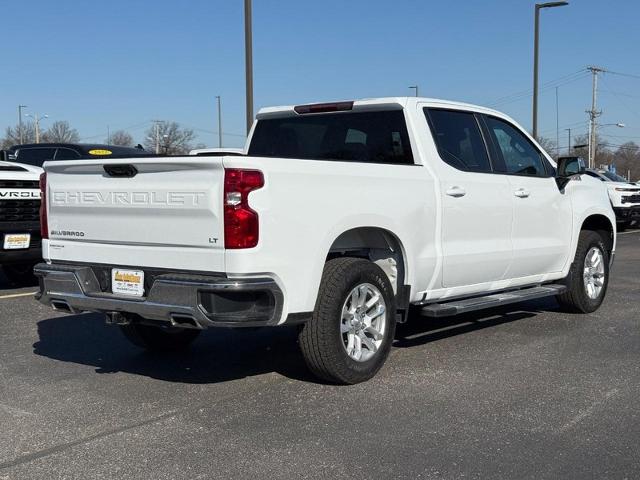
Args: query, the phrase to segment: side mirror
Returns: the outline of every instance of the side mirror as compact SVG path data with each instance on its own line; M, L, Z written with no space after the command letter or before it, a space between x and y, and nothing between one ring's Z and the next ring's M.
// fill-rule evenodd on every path
M557 177L569 177L573 175L585 173L586 169L584 160L580 157L559 157L557 163Z
M585 161L580 157L573 157L559 157L557 163L557 171L556 182L560 190L563 190L570 180L573 175L578 175L586 172Z

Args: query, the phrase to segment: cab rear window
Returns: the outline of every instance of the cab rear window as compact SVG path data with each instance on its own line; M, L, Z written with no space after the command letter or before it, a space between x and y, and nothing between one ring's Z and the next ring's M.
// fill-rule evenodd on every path
M314 114L291 117L265 119L258 121L248 152L249 156L309 159L389 164L410 164L414 163L404 116L400 109L374 112L347 112Z

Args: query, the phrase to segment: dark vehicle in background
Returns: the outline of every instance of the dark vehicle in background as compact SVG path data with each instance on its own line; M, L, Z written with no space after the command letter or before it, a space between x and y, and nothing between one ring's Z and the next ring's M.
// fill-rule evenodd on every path
M40 197L39 178L45 161L55 161L92 158L101 159L119 157L151 156L141 148L126 147L96 144L40 143L16 145L6 150L0 150L0 266L6 277L14 284L27 284L35 282L33 275L33 266L42 259L39 212L40 208Z
M29 144L15 145L6 151L8 161L41 167L45 161L60 160L71 160L87 158L113 158L111 157L149 156L150 152L145 151L139 144L137 147L128 147L99 144L46 143L40 143L36 144Z

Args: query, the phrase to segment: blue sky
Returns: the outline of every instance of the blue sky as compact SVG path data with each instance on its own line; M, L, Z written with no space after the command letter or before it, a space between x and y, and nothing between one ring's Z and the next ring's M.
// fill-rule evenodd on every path
M28 104L26 111L50 115L50 121L68 120L86 141L104 141L107 130L126 129L140 142L152 119L174 120L197 130L201 143L217 146L215 96L222 95L225 142L228 146L242 145L244 128L243 0L112 0L101 2L81 0L31 0L27 2L2 2L4 74L0 79L0 129L17 123L17 104ZM531 112L533 0L442 1L412 0L254 0L254 72L256 110L262 106L369 97L412 94L407 87L418 83L421 95L495 106L530 128ZM540 82L551 85L540 93L539 131L554 140L556 135L555 85L559 85L560 146L566 146L566 127L572 127L574 136L586 132L586 109L590 107L591 79L576 73L588 65L598 65L616 72L640 75L640 28L640 2L629 0L570 0L570 6L542 11ZM627 128L603 127L612 145L634 140L640 143L640 79L606 73L601 85L599 106L603 109L602 123L625 122ZM519 96L495 100L523 91Z

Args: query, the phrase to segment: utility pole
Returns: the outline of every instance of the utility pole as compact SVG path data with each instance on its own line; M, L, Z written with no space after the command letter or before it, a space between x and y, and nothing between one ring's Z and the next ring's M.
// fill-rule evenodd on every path
M25 105L18 105L18 113L19 121L18 125L19 131L19 143L22 144L24 143L24 136L22 120L22 109L28 107Z
M246 87L246 130L248 136L253 123L253 69L252 46L252 0L244 0L245 40L245 65Z
M418 92L419 87L416 85L415 86L411 86L407 87L410 89L414 89L415 91L415 97L418 97L419 95L419 90Z
M550 2L539 4L535 4L534 31L534 54L533 77L533 104L532 109L533 113L532 126L532 135L537 141L537 124L538 102L538 79L539 49L539 17L541 9L559 7L568 5L568 1L559 1L555 2Z
M556 87L556 157L557 159L560 154L560 125L558 103L558 87Z
M160 124L164 122L161 120L153 120L151 121L155 123L154 127L155 131L155 152L156 154L160 154Z
M568 131L568 141L567 154L570 155L571 155L571 128L566 128L565 131Z
M602 68L593 66L589 66L588 69L592 74L592 104L591 109L586 112L589 114L589 139L588 143L589 147L589 152L588 157L589 168L594 168L595 164L596 145L597 141L596 134L597 123L596 118L602 114L602 111L597 111L597 94L598 74L606 72L606 70Z
M110 144L111 143L110 138L110 128L108 124L107 127L107 144Z
M221 104L221 98L220 96L216 96L217 103L218 123L218 130L219 148L222 148L223 139L222 129L222 125Z
M34 115L28 114L25 116L30 116L34 119L35 131L35 141L36 143L40 143L40 120L48 118L48 115L39 116L37 113L32 114Z

